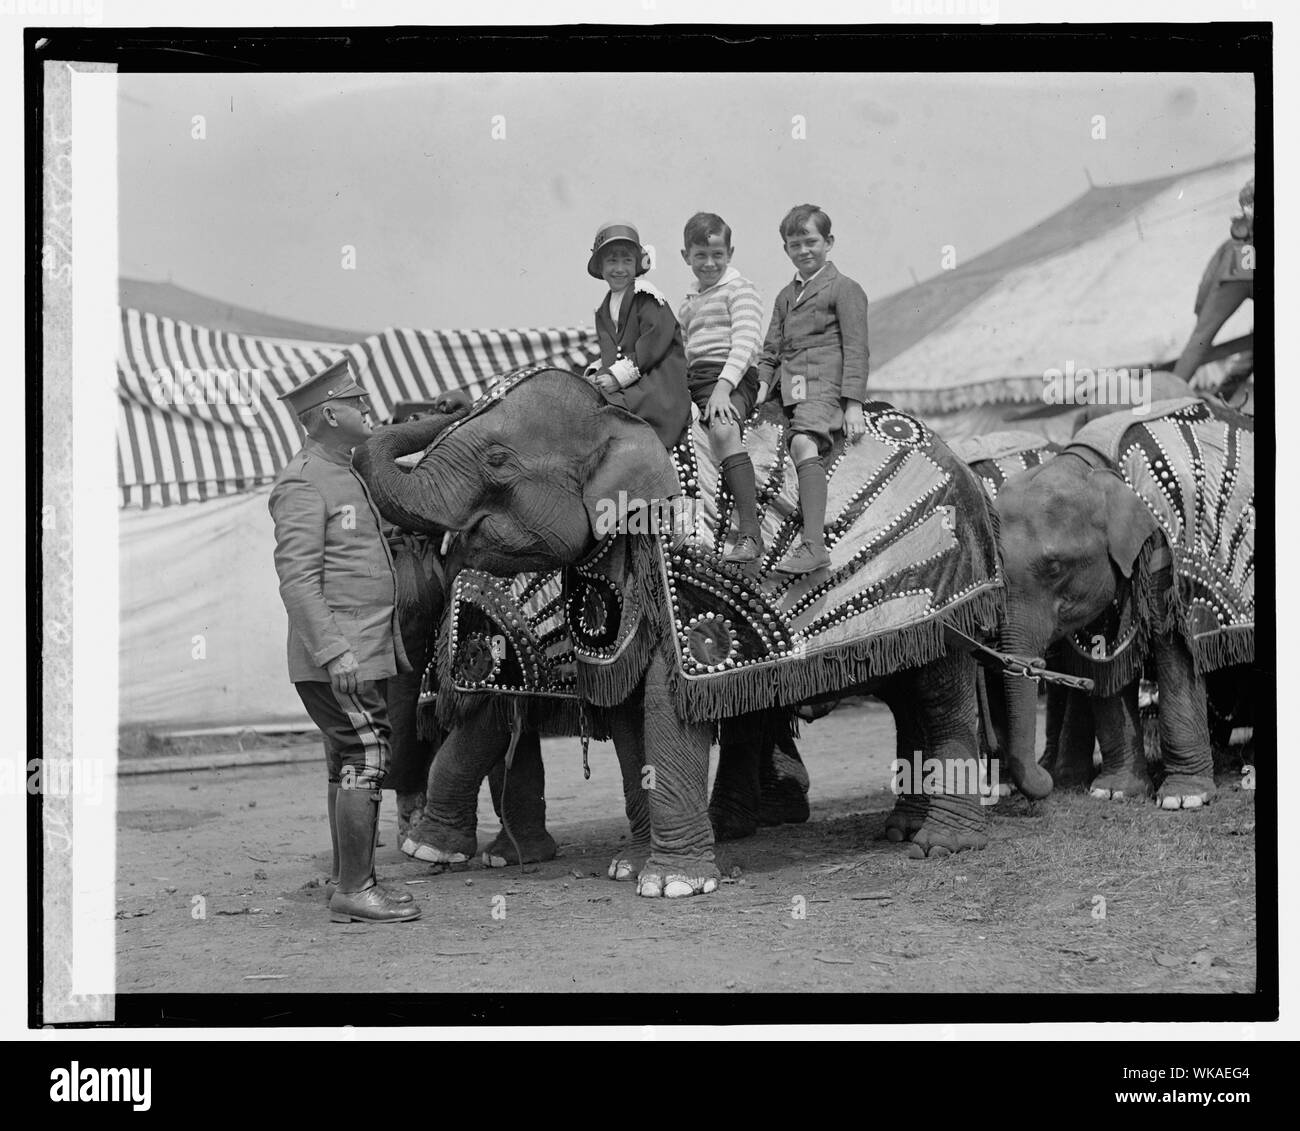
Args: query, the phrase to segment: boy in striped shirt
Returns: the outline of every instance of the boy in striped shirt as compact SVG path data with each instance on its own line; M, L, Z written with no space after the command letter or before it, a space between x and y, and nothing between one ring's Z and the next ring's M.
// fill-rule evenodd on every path
M725 561L745 565L758 561L763 551L754 468L742 442L742 424L753 413L758 395L758 374L754 365L762 343L762 303L756 287L729 265L733 252L730 227L716 214L699 212L685 225L682 257L697 279L680 307L678 319L683 331L690 393L710 437L713 453L736 508L738 527L737 542Z

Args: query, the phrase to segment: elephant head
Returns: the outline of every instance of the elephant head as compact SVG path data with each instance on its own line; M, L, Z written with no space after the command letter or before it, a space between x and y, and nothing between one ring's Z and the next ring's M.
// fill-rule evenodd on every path
M1007 479L994 502L1000 521L1000 540L1007 588L1005 613L1001 633L1003 649L1019 655L1042 657L1050 645L1089 624L1107 609L1122 581L1132 578L1140 550L1158 527L1144 504L1113 469L1094 467L1092 461L1071 448L1050 461ZM1010 674L1004 677L1010 762L1015 782L1028 797L1045 797L1052 787L1051 775L1037 764L1035 755L1036 683Z
M384 518L408 529L431 533L456 532L459 559L464 565L502 576L551 569L581 561L593 551L600 538L639 501L668 501L680 493L674 465L651 427L622 408L608 404L595 389L571 373L548 368L516 379L502 392L481 400L467 413L434 416L380 430L353 457ZM428 448L408 474L395 463L398 457Z

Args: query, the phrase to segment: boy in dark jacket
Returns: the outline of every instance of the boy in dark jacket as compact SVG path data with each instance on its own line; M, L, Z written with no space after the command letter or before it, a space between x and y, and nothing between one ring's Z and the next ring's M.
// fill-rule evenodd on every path
M790 210L780 224L784 250L798 270L795 279L779 292L758 366L761 404L775 380L780 382L780 397L790 429L790 451L798 477L803 536L800 544L774 568L792 575L811 573L830 564L824 533L827 499L826 458L840 432L855 444L865 432L863 408L868 371L867 296L860 285L840 273L827 258L834 243L829 216L817 205L803 204Z

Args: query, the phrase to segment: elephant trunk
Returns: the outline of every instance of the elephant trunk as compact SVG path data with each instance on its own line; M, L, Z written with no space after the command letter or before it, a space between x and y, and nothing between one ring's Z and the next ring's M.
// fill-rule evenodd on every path
M1038 703L1037 681L1004 672L1002 677L1007 713L1007 747L1004 756L1014 783L1025 796L1034 799L1046 797L1054 787L1051 774L1038 763L1036 728ZM1005 626L1002 635L1002 649L1018 655L1033 656L1041 654L1024 633Z
M409 474L395 462L400 457L422 451L448 426L464 415L464 410L448 414L436 414L402 424L377 429L353 454L353 467L362 476L383 518L405 529L420 533L439 534L455 526L454 508L444 502L435 484L428 477Z

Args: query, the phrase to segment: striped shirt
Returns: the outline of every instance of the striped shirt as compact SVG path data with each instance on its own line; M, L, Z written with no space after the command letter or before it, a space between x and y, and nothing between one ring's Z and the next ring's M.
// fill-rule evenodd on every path
M724 365L718 378L736 387L747 369L757 357L762 344L762 307L760 295L754 284L729 267L719 282L704 292L698 292L698 284L688 293L679 310L678 320L682 328L688 367L706 360Z

